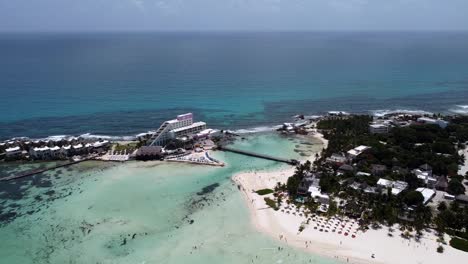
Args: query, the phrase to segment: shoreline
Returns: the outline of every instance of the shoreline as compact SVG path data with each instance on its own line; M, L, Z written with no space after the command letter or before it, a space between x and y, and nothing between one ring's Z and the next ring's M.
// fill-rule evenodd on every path
M356 239L336 233L321 232L311 226L315 223L305 224L306 218L295 214L286 214L280 210L276 211L268 207L263 199L269 195L261 196L252 191L267 188L273 189L277 182L285 183L294 172L295 166L272 171L243 172L234 175L232 179L238 186L249 209L251 221L256 230L288 245L301 250L346 263L356 263L360 264L377 263L397 264L402 263L440 263L444 261L453 262L468 261L468 254L455 249L448 245L444 245L444 253L437 253L438 244L436 235L430 232L425 232L419 243L412 238L408 239L402 238L398 226L393 226L392 238L389 234L388 227L384 226L377 230L369 229L364 233L360 231L356 232ZM323 148L327 147L328 143L322 134L315 132L312 137L321 141L320 148L308 157L301 159L301 163L307 160L314 161L316 153L320 154ZM300 225L306 226L303 231L299 232ZM445 241L449 242L449 237L446 235ZM375 254L375 258L371 257Z

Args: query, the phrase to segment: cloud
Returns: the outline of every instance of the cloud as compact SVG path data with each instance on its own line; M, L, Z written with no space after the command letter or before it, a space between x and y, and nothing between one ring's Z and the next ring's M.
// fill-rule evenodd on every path
M83 31L90 30L211 30L330 30L468 30L467 0L303 0L79 0L16 0L12 1L0 0L0 31L31 30L56 30L60 31L75 30Z
M145 13L146 9L145 8L145 1L143 0L130 0L131 3L140 11L144 13Z

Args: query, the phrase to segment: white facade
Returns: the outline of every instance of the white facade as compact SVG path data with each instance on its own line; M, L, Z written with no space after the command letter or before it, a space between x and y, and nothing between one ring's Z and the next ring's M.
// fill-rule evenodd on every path
M175 138L192 134L200 133L199 132L206 129L206 123L204 122L196 122L188 126L186 126L171 130L170 133L171 138Z
M68 157L71 153L71 145L66 145L68 146L63 146L60 151L60 156L63 158Z
M391 192L393 195L397 195L403 191L408 187L408 183L401 181L393 181L381 178L380 178L377 183L377 186L384 189L391 188Z
M30 156L34 158L35 159L50 159L51 155L50 152L50 148L46 146L44 147L36 147L31 149L30 152Z
M419 169L414 169L413 172L417 177L419 179L423 181L425 185L432 186L437 183L437 179L432 176L432 171L423 171Z
M178 137L187 136L187 135L196 134L206 129L206 123L202 122L193 122L193 113L185 113L187 114L178 115L176 119L171 120L164 122L151 138L151 145L159 145L161 146L165 144L171 139Z
M369 149L370 149L370 147L362 145L348 151L347 153L351 158L355 158L362 154L365 151Z
M417 119L418 122L426 124L433 124L437 125L442 128L446 128L448 124L448 122L440 119L434 119L425 117L421 117Z
M329 195L325 194L322 194L322 193L319 187L312 185L311 185L307 191L311 193L311 197L318 200L319 202L324 204L328 204L330 197L329 199Z
M196 137L199 138L206 138L212 136L216 136L220 134L220 131L215 129L204 129L196 134Z
M61 148L57 146L56 146L49 148L50 154L50 155L52 158L56 158L60 156L60 150Z
M344 156L340 154L334 153L329 157L327 158L326 159L327 162L336 163L345 163L347 162L347 158Z
M22 151L20 147L18 146L14 147L8 148L5 150L5 154L7 158L12 158L20 156L22 153Z
M389 132L390 126L386 124L380 123L374 123L369 125L369 132L373 134L384 134Z
M434 190L426 188L417 188L416 191L420 192L423 196L424 197L424 201L423 204L426 205L436 194L436 192Z

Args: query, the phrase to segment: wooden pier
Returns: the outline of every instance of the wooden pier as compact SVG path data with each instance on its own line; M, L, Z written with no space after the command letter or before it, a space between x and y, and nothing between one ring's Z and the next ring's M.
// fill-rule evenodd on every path
M235 153L248 156L265 159L279 162L286 163L291 165L295 165L299 164L299 161L294 159L288 159L276 157L264 154L257 153L249 151L235 149L233 148L222 146L218 146L218 149L221 150Z
M3 181L8 181L23 178L32 176L38 174L53 170L64 167L70 166L76 164L93 159L95 157L90 157L85 159L69 162L64 164L58 165L52 167L33 170L32 170L22 173L2 178L0 178L0 182Z

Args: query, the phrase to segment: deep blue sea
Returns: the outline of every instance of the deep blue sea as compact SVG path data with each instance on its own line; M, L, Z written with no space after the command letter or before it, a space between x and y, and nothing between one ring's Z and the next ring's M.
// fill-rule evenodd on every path
M287 120L294 114L319 114L329 110L341 110L355 112L404 109L437 112L468 112L468 32L436 33L432 32L342 33L309 32L297 33L240 33L73 33L0 34L0 138L19 136L41 137L49 135L88 133L114 135L130 135L156 128L160 122L183 112L192 111L197 115L197 119L207 121L211 127L236 129L266 126Z

